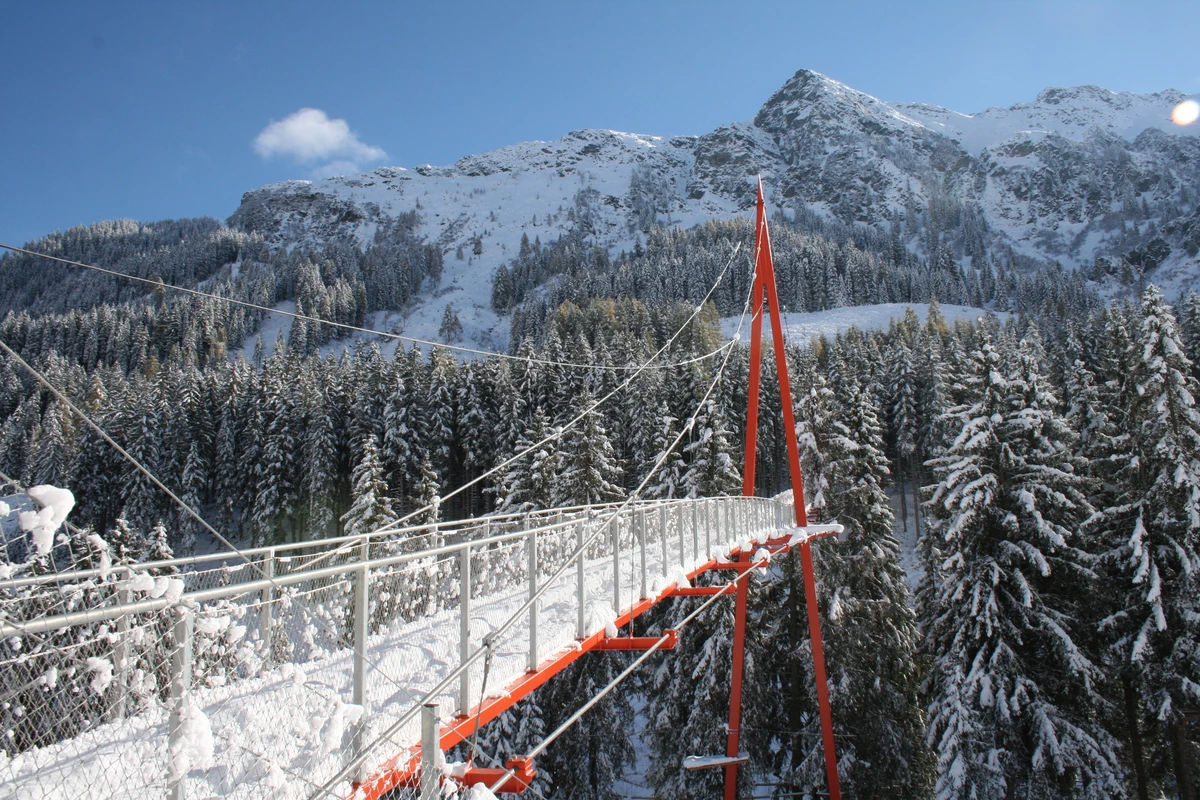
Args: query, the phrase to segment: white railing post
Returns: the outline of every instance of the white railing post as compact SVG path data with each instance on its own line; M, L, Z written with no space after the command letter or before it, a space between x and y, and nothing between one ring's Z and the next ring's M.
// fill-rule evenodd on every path
M700 562L699 545L699 508L701 501L694 498L691 502L692 529L693 557L693 562Z
M173 629L175 644L171 659L170 691L171 703L168 726L168 800L185 800L185 773L176 773L176 756L185 746L183 731L184 716L189 698L192 670L192 642L194 621L191 609L182 606L177 608L178 617Z
M270 584L262 590L260 601L260 639L263 645L264 658L268 665L273 662L273 643L272 628L273 618L274 585ZM275 548L271 548L263 561L262 566L263 577L273 580L275 573Z
M586 601L584 549L585 531L591 513L589 508L584 519L575 522L577 558L577 615L576 638L583 639L587 637L586 626Z
M682 501L677 501L675 508L675 514L677 530L679 542L679 562L680 566L686 568L686 555L684 521L684 509Z
M421 761L420 784L420 800L441 800L441 770L439 760L434 754L440 751L438 714L439 706L436 702L423 705L421 713Z
M114 659L116 671L115 689L116 695L111 719L118 720L123 719L125 715L129 683L128 679L129 671L128 667L130 630L131 626L129 613L123 613L117 620L117 640L114 650ZM117 601L119 605L124 606L132 602L132 591L126 587L117 590ZM126 582L132 580L133 570L125 570Z
M471 582L470 547L469 541L460 550L460 648L460 664L465 665L470 656L470 604ZM460 675L459 682L458 715L463 716L469 715L470 705L470 667L465 667Z
M667 574L669 567L668 544L668 521L667 508L665 504L659 506L659 528L662 558L660 571L663 575Z
M465 666L470 655L470 542L466 542L458 552L458 662ZM467 716L470 711L470 667L464 667L462 674L458 676L458 715Z
M612 546L613 590L613 613L619 615L621 611L620 572L620 532L619 515L614 514L611 518L609 523Z
M645 514L644 510L640 509L635 512L635 529L638 536L640 549L641 584L640 588L641 590L640 599L649 599L649 594L647 570L647 536Z
M706 547L704 558L705 562L711 557L712 545L713 513L713 502L710 498L703 501L704 505L705 548Z
M529 582L528 583L529 597L531 604L529 610L529 651L527 663L527 670L531 672L536 671L539 665L538 654L538 619L537 580L538 570L537 547L537 531L531 531L528 535L527 541Z
M360 562L355 581L353 628L353 670L352 703L363 707L363 712L354 730L352 749L355 756L360 755L365 744L366 719L367 715L365 690L367 661L366 657L370 601L369 582L369 540L364 538L360 546Z

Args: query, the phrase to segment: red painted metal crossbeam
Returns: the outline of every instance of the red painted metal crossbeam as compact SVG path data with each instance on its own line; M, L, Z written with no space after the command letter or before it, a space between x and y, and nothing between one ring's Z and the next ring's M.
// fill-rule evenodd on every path
M534 671L528 672L507 687L501 696L484 698L466 716L457 716L441 729L439 745L443 752L470 739L477 728L492 721L564 670L589 651L626 650L646 650L662 637L609 637L601 630L544 662ZM355 784L354 800L378 800L397 787L416 787L420 772L420 746L415 746L387 761L376 773L361 783ZM730 559L746 559L741 561L710 560L687 574L689 584L705 572L765 567L767 560L751 560L754 553L764 551L773 557L812 539L835 535L839 530L823 526L807 536L790 534L771 538L753 545L745 551L735 547L729 554ZM619 629L624 628L655 605L673 597L708 596L724 593L735 595L734 586L731 582L721 586L707 587L681 586L677 583L671 584L655 597L638 600L617 617L613 625ZM494 772L492 783L507 771L471 768L459 782L468 785L487 782L476 777ZM500 793L521 793L532 778L531 773L527 779L516 776L501 787ZM672 649L679 637L674 631L663 631L672 638L657 649ZM736 587L744 586L748 581L739 580Z

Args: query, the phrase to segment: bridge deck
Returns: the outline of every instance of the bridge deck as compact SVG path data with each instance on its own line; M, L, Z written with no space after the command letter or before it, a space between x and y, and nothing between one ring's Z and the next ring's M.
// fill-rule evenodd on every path
M122 719L96 723L70 739L19 753L0 768L9 797L66 798L95 795L158 798L173 788L187 797L309 797L342 769L353 749L354 733L365 709L363 740L369 743L408 714L409 720L371 753L366 790L377 797L401 780L419 753L419 717L411 713L418 703L461 663L460 608L455 604L409 620L411 608L389 620L377 620L377 631L368 637L365 703L355 706L353 649L321 645L319 631L294 621L280 629L287 638L309 639L308 657L261 668L254 676L238 677L211 669L196 678L187 695L182 733L169 753L169 703L149 700ZM697 515L681 511L643 522L645 548L633 524L618 523L619 616L614 612L614 570L610 536L605 535L588 549L584 565L584 638L578 639L578 576L574 563L548 587L540 599L537 624L538 670L529 672L529 623L522 619L495 642L485 697L468 718L450 722L441 731L444 749L470 735L477 711L485 724L614 631L704 571L718 566L753 538L762 543L783 533L776 525L783 516L764 506L764 513L739 513L697 529ZM516 565L524 561L525 541L470 552L473 569L469 622L472 649L522 608L529 596L528 583ZM403 572L380 570L369 585L375 618L418 582L455 581L457 558L405 563ZM196 608L195 661L221 658L213 642L228 643L240 617L231 600ZM540 535L536 543L548 566L538 566L541 576L573 550L579 532L569 525L556 533ZM348 594L345 583L322 583L309 597L320 602ZM470 699L477 700L483 689L482 660L469 670ZM458 708L457 692L450 688L434 698L446 710ZM321 604L335 623L344 620L345 609L335 604ZM641 552L645 553L648 597L642 598ZM345 781L335 791L342 797L353 793ZM435 595L454 594L455 588L441 585ZM787 536L771 543L787 546Z

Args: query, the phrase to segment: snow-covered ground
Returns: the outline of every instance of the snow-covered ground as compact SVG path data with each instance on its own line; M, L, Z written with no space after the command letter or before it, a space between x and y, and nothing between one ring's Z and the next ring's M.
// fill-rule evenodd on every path
M186 797L307 797L345 764L355 722L364 710L351 704L353 653L339 649L299 665L287 664L265 671L258 677L223 686L192 689L187 745L180 757L190 761L185 780ZM123 720L101 724L55 745L20 753L0 766L4 778L0 798L68 798L104 796L159 798L165 793L173 757L168 754L168 709L157 704ZM408 711L458 664L459 612L452 608L409 623L394 623L368 639L366 706L367 741L371 741ZM719 528L714 525L709 550L702 521L695 549L689 527L683 536L672 526L664 547L656 524L650 524L646 559L653 592L658 593L704 561L746 541L744 536L717 541ZM538 633L542 660L576 646L576 573L571 569L552 584L540 602ZM487 684L488 696L496 696L525 673L529 632L524 618L497 642ZM528 589L523 583L472 599L470 640L475 645L511 617L526 600ZM611 555L600 555L585 562L586 610L589 632L602 630L612 621L613 571ZM379 764L419 741L419 718L414 716L372 755L371 764ZM624 608L641 592L631 539L622 548L620 594ZM481 667L471 670L472 698L479 698L483 678ZM447 717L456 706L452 692L438 697ZM522 558L524 542L514 545L513 558ZM570 529L564 535L567 547L575 541Z
M913 503L912 484L906 481L902 487L893 487L888 490L890 504L895 517L894 533L900 545L900 562L905 574L905 582L910 594L915 591L924 574L917 548L919 537L916 509ZM899 493L902 489L905 493L905 509L907 513L907 520L901 512L901 503Z
M823 335L830 338L847 331L852 327L862 330L886 329L892 320L901 320L909 306L916 312L922 323L927 322L929 303L891 303L887 304L842 307L823 311L801 313L789 312L783 313L783 327L785 339L790 343L807 343L810 339ZM974 321L989 313L983 309L958 305L942 304L939 308L950 326L959 320ZM738 317L722 318L722 331L724 336L731 338L737 329ZM749 324L743 324L740 339L747 342L750 334ZM768 323L764 320L764 336L769 335ZM1002 312L996 316L1007 318L1007 312Z

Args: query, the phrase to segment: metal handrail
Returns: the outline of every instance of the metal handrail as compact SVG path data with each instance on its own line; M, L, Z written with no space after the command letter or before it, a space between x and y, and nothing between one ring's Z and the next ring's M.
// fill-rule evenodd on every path
M299 555L281 556L278 551L312 549L341 545L317 556L333 555L339 552L350 552L365 541L372 542L376 536L381 541L396 538L414 538L413 532L425 531L416 535L444 535L462 532L466 529L494 523L533 518L546 515L585 512L588 506L579 505L566 507L500 514L426 524L390 530L385 533L372 532L243 549L239 551L225 551L164 560L121 564L120 569L139 571L189 566L202 563L214 563L232 560L244 560L248 556L270 556L276 560L303 557ZM96 568L16 578L0 581L0 592L30 586L82 580L102 576L106 572ZM669 500L656 499L630 501L639 508L650 508L684 502L693 498L678 498ZM596 512L622 504L615 502L590 506Z
M0 638L42 633L82 625L95 624L116 619L128 614L152 613L177 605L193 606L221 599L225 599L366 569L379 568L468 551L473 547L485 547L527 537L531 535L557 531L573 526L580 520L570 519L473 540L417 551L378 558L361 560L362 547L356 548L360 555L358 559L326 567L300 570L271 577L181 594L178 599L156 598L47 616L23 622L0 621ZM745 498L738 496L726 496L719 498L685 498L674 500L637 501L636 507L638 511L687 504L701 499L740 500L750 499L762 501L768 498ZM83 570L76 573L61 573L58 578L64 580L71 576L81 578L99 575L100 570ZM149 568L152 564L130 564L112 568L113 572ZM353 538L361 544L372 534L363 534ZM593 506L593 510L620 505L615 503ZM277 559L271 552L274 548L260 548L261 552ZM0 590L10 587L11 582L0 583ZM164 561L156 564L177 564L179 561ZM553 514L569 509L550 509Z

